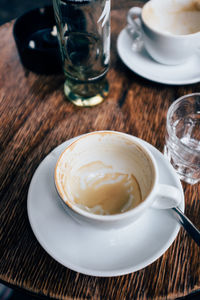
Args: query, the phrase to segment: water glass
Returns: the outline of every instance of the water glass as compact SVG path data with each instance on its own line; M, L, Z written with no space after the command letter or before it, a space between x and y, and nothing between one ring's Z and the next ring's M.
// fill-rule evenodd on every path
M167 125L164 153L180 177L180 179L190 184L194 184L200 181L200 93L193 93L182 97L175 101L170 107L167 114Z
M63 68L66 79L64 86L64 91L67 98L77 106L92 106L98 104L104 100L108 93L108 83L106 79L106 74L109 68L110 54L110 0L53 0L54 12L57 25L58 36L63 64Z

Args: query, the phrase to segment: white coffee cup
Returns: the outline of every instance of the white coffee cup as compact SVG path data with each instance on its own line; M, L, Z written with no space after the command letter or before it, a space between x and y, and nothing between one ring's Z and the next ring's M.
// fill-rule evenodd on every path
M123 133L112 131L98 131L82 136L66 148L60 156L55 167L55 184L62 203L67 212L74 218L80 222L105 229L111 229L126 226L138 219L149 207L164 208L170 208L178 205L181 200L182 195L178 188L172 186L159 183L159 176L157 164L151 153L140 139Z
M141 32L145 48L153 59L162 64L172 65L181 64L185 62L197 52L200 53L200 0L151 0L144 5L142 9L138 7L132 7L128 13L127 18L129 33L131 27L138 32Z

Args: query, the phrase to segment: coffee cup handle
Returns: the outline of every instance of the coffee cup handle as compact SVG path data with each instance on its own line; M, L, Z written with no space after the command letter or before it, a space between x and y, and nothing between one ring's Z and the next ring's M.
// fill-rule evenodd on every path
M129 25L136 29L136 30L140 30L141 28L141 15L142 9L139 7L132 7L128 12L127 17L127 21L128 25Z
M143 46L142 30L141 23L141 13L142 9L139 7L133 7L128 11L127 18L127 25L126 29L128 33L132 39L133 40L132 45L132 50L138 52L136 51L141 51L141 50Z
M152 207L158 209L169 209L175 207L177 207L180 203L182 199L182 194L178 188L170 185L163 184L159 184L158 187L156 194L155 199L153 203Z

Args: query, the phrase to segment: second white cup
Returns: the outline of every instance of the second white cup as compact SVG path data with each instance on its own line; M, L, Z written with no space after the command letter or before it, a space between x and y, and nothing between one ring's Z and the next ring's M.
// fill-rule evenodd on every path
M173 65L181 64L185 62L198 51L200 54L200 0L151 0L144 5L142 9L138 7L134 7L130 9L127 16L127 20L129 28L132 26L134 30L141 31L145 48L153 59L162 64Z

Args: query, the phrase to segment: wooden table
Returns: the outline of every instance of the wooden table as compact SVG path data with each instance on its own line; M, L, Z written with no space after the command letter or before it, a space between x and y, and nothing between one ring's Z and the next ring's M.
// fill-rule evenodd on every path
M108 75L108 79L110 83L110 92L108 98L97 107L80 109L67 102L63 94L63 75L55 76L39 76L23 68L20 62L12 34L13 22L0 26L0 122L0 135L1 147L0 160L1 164L0 181L0 280L6 284L40 296L46 296L58 299L82 299L86 298L119 299L172 299L187 295L200 289L199 249L182 228L175 241L162 257L144 269L125 276L110 278L102 278L86 276L70 270L59 264L45 252L36 239L29 224L26 207L27 201L27 191L34 172L44 157L53 149L61 143L68 139L78 135L96 130L115 130L125 132L139 137L154 145L158 150L163 151L166 117L166 113L169 106L177 97L188 93L200 91L200 84L184 86L170 86L154 83L141 78L132 72L122 63L117 54L116 45L117 36L125 24L127 10L139 1L122 0L113 2L112 11L112 32L111 65ZM200 228L200 184L192 186L184 184L186 208L186 215Z

